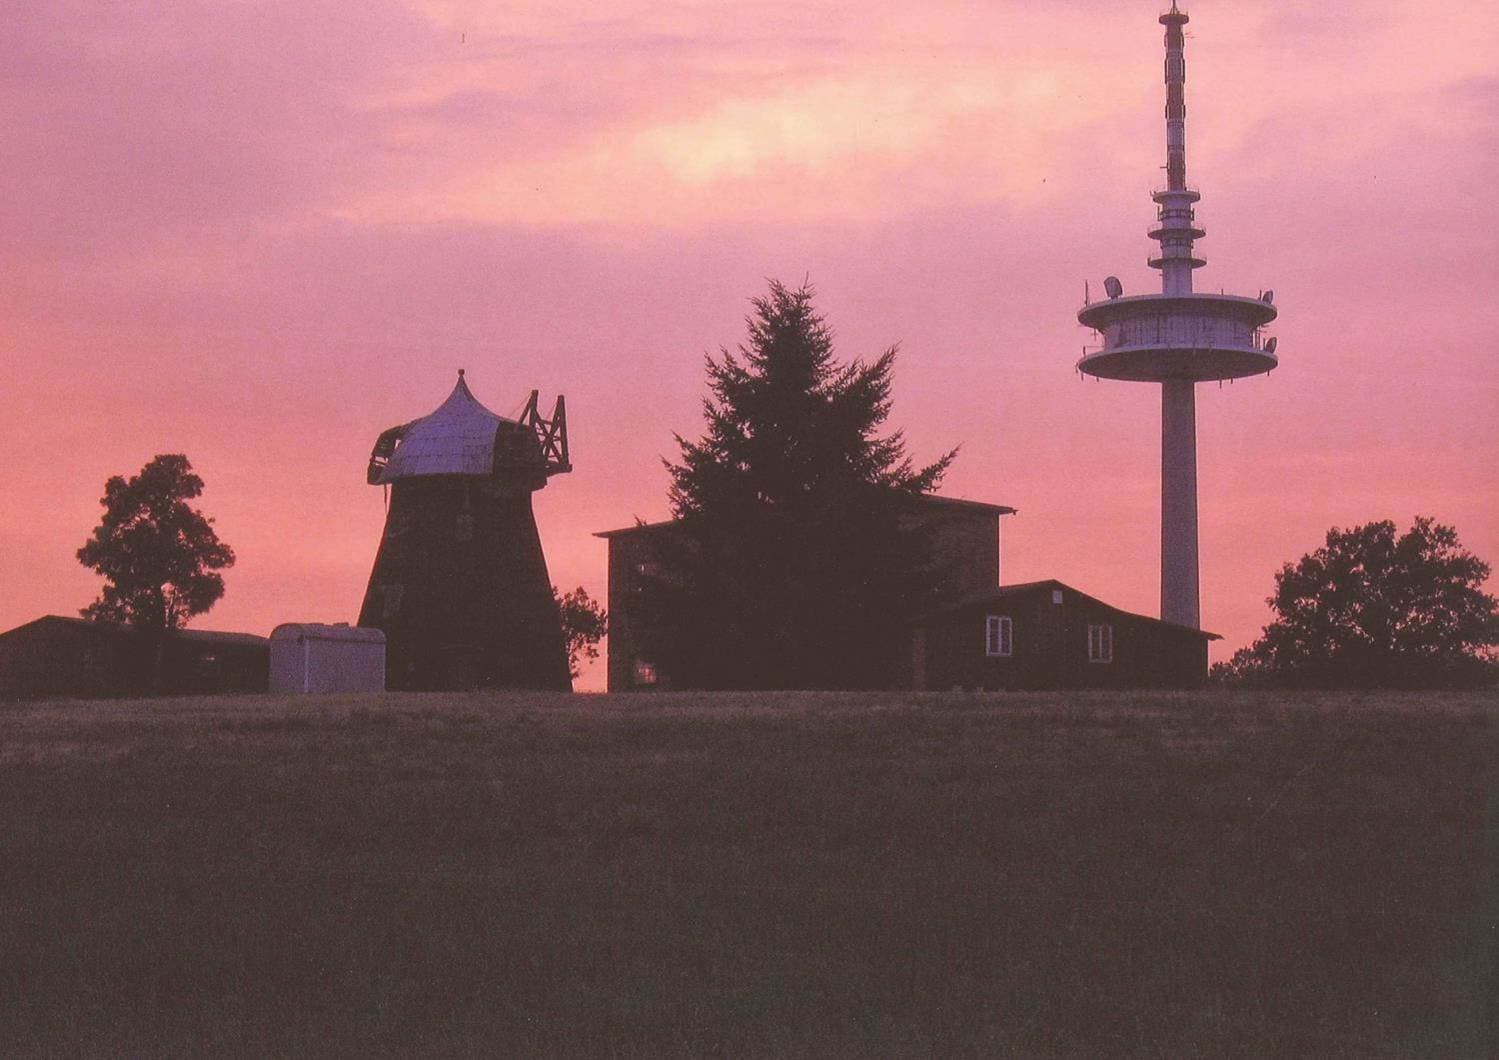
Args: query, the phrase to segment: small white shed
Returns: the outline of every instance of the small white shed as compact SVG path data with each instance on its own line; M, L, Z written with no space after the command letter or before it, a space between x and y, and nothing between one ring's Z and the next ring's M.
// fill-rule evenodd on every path
M385 687L386 641L384 632L376 628L352 627L346 624L285 623L275 628L270 636L270 691L288 693L321 693L367 691L383 691Z

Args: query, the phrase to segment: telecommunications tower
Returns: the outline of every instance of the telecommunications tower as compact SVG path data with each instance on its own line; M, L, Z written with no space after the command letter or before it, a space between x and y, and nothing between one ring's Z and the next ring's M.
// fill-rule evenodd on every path
M1153 193L1158 222L1148 233L1161 247L1148 264L1162 272L1162 294L1123 296L1121 283L1112 275L1105 282L1106 300L1087 302L1077 319L1100 335L1101 346L1086 349L1076 369L1097 378L1162 384L1161 618L1193 629L1200 625L1195 407L1195 384L1266 374L1276 367L1275 338L1266 338L1261 330L1277 317L1269 290L1256 298L1193 292L1193 271L1206 263L1194 254L1194 241L1206 235L1196 222L1194 206L1201 194L1186 183L1184 27L1189 17L1173 1L1171 9L1158 19L1165 27L1167 186Z

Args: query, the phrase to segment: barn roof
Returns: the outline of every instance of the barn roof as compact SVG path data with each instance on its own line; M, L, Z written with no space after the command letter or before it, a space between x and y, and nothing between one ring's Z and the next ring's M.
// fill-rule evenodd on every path
M487 476L492 472L497 429L506 421L474 399L460 368L454 389L445 401L429 415L407 424L378 481L383 484L407 477L454 474Z
M976 607L998 604L1037 592L1059 590L1077 597L1119 615L1150 622L1199 635L1208 640L1222 640L1221 635L1153 617L1123 610L1055 579L1041 580L1002 586L971 595L922 615L913 623L919 626L928 624L939 618Z
M932 494L911 495L916 506L925 507L958 509L992 514L999 516L1016 513L1017 509L1008 506L957 498L944 497ZM631 526L597 532L593 536L606 539L638 533L657 532L676 525L680 520L665 520L651 523L640 522Z

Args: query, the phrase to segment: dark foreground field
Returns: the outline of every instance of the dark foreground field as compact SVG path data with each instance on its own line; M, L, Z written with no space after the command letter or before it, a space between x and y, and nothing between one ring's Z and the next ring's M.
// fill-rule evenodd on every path
M1377 1054L1480 1056L1493 1050L1495 697L968 696L956 695L257 698L0 707L0 1054L584 1053L589 1054Z

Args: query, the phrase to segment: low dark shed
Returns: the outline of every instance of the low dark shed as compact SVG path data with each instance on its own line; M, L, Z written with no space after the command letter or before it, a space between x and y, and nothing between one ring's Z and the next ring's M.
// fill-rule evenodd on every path
M1219 635L1120 610L1060 582L1049 580L997 588L924 617L914 626L912 642L913 686L919 689L951 689L1193 688L1207 680L1207 643Z
M263 691L267 688L269 650L267 638L246 634L184 629L156 637L125 626L54 615L45 616L0 634L0 699L78 698Z

